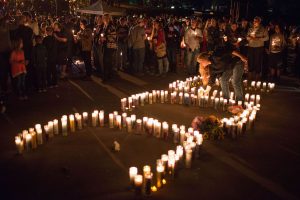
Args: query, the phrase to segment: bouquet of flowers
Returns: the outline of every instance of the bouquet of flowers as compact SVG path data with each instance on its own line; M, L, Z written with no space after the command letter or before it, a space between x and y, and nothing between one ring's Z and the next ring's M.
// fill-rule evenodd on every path
M223 129L222 129L220 120L216 117L217 116L212 115L208 117L206 117L198 116L194 118L191 125L194 130L196 130L200 131L203 135L205 139L224 139L224 134Z

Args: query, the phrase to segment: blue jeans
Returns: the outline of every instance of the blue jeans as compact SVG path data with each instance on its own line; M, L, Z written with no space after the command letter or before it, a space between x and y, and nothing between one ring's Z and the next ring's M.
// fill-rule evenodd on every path
M170 69L171 72L175 72L177 71L176 67L177 65L176 61L176 57L177 49L173 47L174 48L169 47L167 51L169 63Z
M196 73L196 63L197 65L196 57L199 53L199 49L195 49L194 51L186 50L186 65L188 72L189 75L195 75Z
M238 61L240 62L237 62L233 68L233 69L226 70L222 75L220 81L221 86L224 98L229 99L230 95L229 84L229 80L232 76L232 83L234 91L236 96L236 100L238 101L242 101L243 99L242 81L242 77L244 72L243 64L242 61Z
M145 48L140 48L138 49L133 49L133 72L138 73L142 73L143 71L143 67L145 55Z

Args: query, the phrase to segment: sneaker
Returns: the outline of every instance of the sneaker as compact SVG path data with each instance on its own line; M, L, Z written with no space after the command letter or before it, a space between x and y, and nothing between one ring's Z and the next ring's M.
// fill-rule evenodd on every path
M47 92L47 90L45 89L43 89L42 92Z
M42 91L42 89L39 89L38 92L41 93Z

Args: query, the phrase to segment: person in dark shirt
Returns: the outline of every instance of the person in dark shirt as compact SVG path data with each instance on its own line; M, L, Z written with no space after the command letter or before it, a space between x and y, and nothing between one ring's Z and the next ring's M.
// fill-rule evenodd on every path
M103 82L105 82L112 78L113 74L113 69L115 68L115 64L117 48L117 34L116 29L111 20L109 15L107 14L103 16L103 20L104 24L102 34L101 40L103 44L104 48L104 58L106 59L103 59L104 63L104 67Z
M61 68L61 78L66 78L66 72L68 47L67 43L68 41L67 37L65 33L62 28L61 24L57 22L57 23L54 24L54 32L53 36L54 36L57 42L57 49L58 53L57 58L57 63Z
M174 24L172 23L170 23L167 28L166 31L166 38L167 52L168 58L170 65L170 71L176 73L177 69L176 55L179 47L180 39L180 34L178 30L176 29Z
M199 71L203 79L203 83L206 87L206 93L210 93L209 92L212 86L215 82L216 78L220 78L221 86L224 98L229 99L230 92L229 89L229 80L232 76L232 82L236 97L236 100L240 101L243 100L242 83L242 77L244 70L242 62L245 64L247 63L246 57L239 53L236 49L229 44L231 43L226 42L226 46L219 49L212 53L208 53L206 52L202 53L197 57L197 61L200 65Z
M128 40L129 29L128 25L127 27L126 17L125 19L124 17L120 19L118 28L117 28L118 46L118 51L117 55L118 67L121 71L122 70L126 67L127 59Z
M47 27L46 30L47 35L43 40L43 45L46 47L48 55L47 60L47 79L48 87L57 87L57 73L56 69L57 53L57 42L54 36L53 35L53 30L51 27Z
M32 54L32 64L35 70L37 75L38 85L38 91L41 92L46 92L47 78L47 51L46 47L42 44L43 38L42 40L42 36L36 36L35 38L36 44L33 49Z

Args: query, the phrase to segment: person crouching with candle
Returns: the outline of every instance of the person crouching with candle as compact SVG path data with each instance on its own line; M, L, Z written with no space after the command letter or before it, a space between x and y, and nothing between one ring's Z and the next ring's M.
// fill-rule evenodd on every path
M232 76L232 82L235 94L236 94L236 100L241 101L243 100L242 81L242 76L244 71L243 67L238 61L240 60L245 63L247 62L247 59L242 55L236 51L232 51L228 48L224 50L218 50L214 52L206 52L199 54L197 58L197 62L200 63L199 72L202 77L203 85L206 86L205 94L208 95L210 91L212 86L215 82L216 78L221 78L221 81L220 81L224 99L229 99L230 94L229 87L229 81Z

